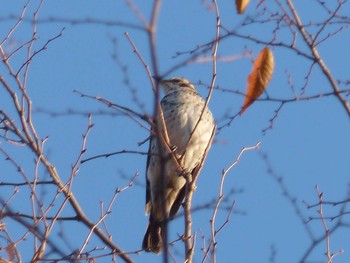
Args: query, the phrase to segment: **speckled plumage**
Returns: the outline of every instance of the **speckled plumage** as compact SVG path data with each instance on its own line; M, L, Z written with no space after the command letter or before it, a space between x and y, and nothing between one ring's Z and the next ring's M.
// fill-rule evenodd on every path
M143 243L143 249L156 253L160 253L162 248L161 229L161 223L166 219L170 219L175 216L185 196L185 178L181 176L181 172L192 172L195 167L200 164L210 141L215 125L213 117L209 109L204 107L206 103L197 92L194 86L188 80L180 78L173 78L173 79L159 81L165 91L165 95L161 102L161 107L163 112L166 129L170 142L170 146L181 167L179 168L175 161L170 158L169 153L162 167L160 163L159 153L166 153L165 147L159 152L159 144L157 136L152 136L150 144L146 175L147 184L146 195L146 213L150 213L150 219ZM164 191L165 206L164 206L161 191ZM157 124L162 123L161 119L158 115ZM203 116L201 115L204 108Z

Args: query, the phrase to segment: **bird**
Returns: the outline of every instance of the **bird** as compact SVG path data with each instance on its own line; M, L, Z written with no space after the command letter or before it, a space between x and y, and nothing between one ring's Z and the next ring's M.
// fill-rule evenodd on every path
M186 183L185 174L191 174L197 166L201 165L204 161L205 155L211 146L212 138L215 132L216 126L213 116L207 105L206 101L198 94L194 85L189 80L182 78L177 77L164 80L159 80L159 84L163 88L164 96L160 103L160 109L155 119L155 125L157 129L152 128L147 161L146 176L146 215L149 214L149 220L147 229L143 240L142 247L145 251L159 254L162 250L162 233L163 223L174 218L180 207L186 195Z

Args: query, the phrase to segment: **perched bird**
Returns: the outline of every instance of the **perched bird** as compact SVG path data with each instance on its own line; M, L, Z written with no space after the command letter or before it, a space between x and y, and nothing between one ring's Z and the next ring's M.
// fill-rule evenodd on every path
M154 129L151 138L147 162L146 177L146 214L150 214L148 227L144 237L142 246L145 251L156 253L160 253L162 249L162 222L171 219L175 216L181 205L186 194L186 190L184 174L190 173L202 162L206 149L210 147L211 139L216 127L212 114L206 105L204 100L197 92L193 84L187 80L182 78L174 78L167 80L160 80L160 84L165 92L165 95L160 104L162 110L158 115L155 121L161 134L157 134Z

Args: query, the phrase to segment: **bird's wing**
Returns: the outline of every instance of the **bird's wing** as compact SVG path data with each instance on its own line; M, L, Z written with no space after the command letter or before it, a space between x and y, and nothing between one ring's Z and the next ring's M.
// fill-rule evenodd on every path
M171 219L175 216L183 202L184 199L186 195L186 185L184 185L178 193L174 202L170 210L170 214L169 215L170 219Z

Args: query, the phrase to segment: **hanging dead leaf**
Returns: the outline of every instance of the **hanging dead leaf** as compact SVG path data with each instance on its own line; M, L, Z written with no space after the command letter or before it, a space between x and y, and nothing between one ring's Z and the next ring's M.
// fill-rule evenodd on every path
M248 78L247 83L247 88L245 96L245 100L243 104L242 108L239 114L241 115L263 92L266 88L272 76L274 69L274 59L272 51L269 48L265 47L259 54L254 62L253 67L251 73Z
M235 0L236 4L236 7L238 14L243 14L245 11L249 2L251 1L249 0Z

